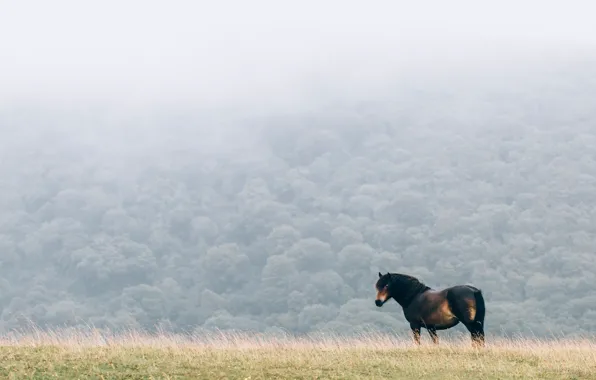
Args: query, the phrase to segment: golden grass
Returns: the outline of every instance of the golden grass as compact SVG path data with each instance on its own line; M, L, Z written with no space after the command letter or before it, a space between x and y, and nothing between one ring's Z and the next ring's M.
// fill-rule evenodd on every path
M78 330L43 331L35 329L26 333L15 333L0 337L0 378L115 379L119 378L170 379L176 378L205 379L395 379L596 379L596 343L591 339L541 341L537 339L488 339L485 349L472 349L469 339L444 341L437 347L431 345L427 338L420 347L415 347L409 338L372 333L354 337L321 334L304 337L215 332L208 334L146 334L135 332L115 334L92 329Z

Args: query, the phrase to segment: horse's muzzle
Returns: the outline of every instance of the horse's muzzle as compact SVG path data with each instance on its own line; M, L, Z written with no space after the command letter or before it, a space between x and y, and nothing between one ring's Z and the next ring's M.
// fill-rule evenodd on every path
M376 301L375 299L375 304L377 307L381 307L383 304L383 302L382 301L377 299Z

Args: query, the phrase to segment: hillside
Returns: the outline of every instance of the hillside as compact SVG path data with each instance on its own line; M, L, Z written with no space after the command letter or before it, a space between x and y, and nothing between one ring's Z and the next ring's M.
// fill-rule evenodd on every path
M274 333L278 331L359 333L370 328L386 331L408 330L400 309L393 303L379 311L374 305L374 283L379 270L413 274L433 288L468 282L482 288L487 304L486 334L506 336L520 332L540 337L596 333L596 261L593 254L596 237L596 108L595 64L582 59L522 63L503 68L427 78L422 75L388 83L382 92L344 99L324 96L292 108L247 113L199 109L161 109L120 112L110 109L45 108L29 105L1 109L0 220L0 333L34 323L45 328L92 325L98 328L152 330L162 325L174 331L229 329Z

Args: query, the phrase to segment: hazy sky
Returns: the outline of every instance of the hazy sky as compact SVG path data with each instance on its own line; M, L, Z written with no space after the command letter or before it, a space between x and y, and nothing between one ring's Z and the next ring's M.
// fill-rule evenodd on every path
M500 65L507 62L514 52L527 54L545 49L564 52L574 47L589 51L596 49L596 6L593 1L505 1L491 2L471 1L316 1L114 1L57 1L0 0L0 101L16 102L31 99L47 102L106 100L113 102L199 102L216 104L224 100L258 100L298 94L313 85L329 82L349 90L351 85L379 85L388 74L415 69L456 69L466 62Z

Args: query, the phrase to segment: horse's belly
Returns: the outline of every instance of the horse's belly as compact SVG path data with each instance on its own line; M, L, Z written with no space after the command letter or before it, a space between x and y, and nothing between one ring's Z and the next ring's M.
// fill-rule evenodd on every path
M458 323L458 319L452 312L447 302L443 302L434 310L423 318L423 323L427 325L432 325L437 327L437 328L441 327L445 328L453 326Z
M449 327L453 326L459 322L459 320L454 316L429 316L431 317L424 318L423 321L424 324L429 325L435 326L437 328L442 328Z
M448 321L444 321L444 323L439 324L435 324L434 327L437 330L441 330L448 329L452 327L453 327L459 323L459 320L456 318L452 318L452 319Z

